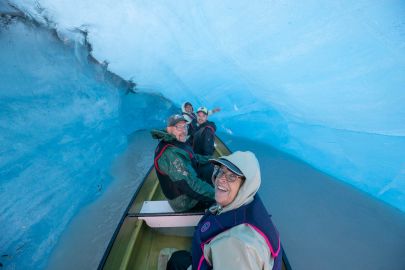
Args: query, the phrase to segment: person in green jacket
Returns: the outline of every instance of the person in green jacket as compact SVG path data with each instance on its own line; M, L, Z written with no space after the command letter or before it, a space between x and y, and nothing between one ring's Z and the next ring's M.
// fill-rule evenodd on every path
M155 151L154 166L163 192L172 208L177 212L204 210L214 203L214 189L211 183L205 181L198 176L198 165L207 163L210 157L195 154L190 146L185 143L187 139L187 120L181 115L173 115L168 119L166 130L151 130L152 137L160 141Z

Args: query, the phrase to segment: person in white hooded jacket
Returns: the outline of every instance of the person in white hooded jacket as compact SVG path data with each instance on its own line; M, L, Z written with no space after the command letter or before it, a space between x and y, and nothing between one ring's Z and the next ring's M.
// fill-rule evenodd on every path
M257 193L260 186L261 180L259 163L253 153L238 151L230 155L211 160L216 166L213 177L216 204L210 208L200 221L195 231L193 239L192 254L188 254L184 251L174 252L168 263L167 269L233 269L261 269L265 270L276 269L281 269L282 260L282 253L279 235Z

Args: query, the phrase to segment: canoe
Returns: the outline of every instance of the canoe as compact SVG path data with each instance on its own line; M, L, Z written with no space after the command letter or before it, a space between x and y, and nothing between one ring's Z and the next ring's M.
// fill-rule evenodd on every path
M99 265L98 269L113 270L139 269L152 270L156 270L161 263L164 252L176 249L179 250L191 250L192 232L195 227L170 227L169 223L180 218L191 219L204 213L175 213L168 211L159 211L152 213L142 213L145 207L145 203L151 203L156 204L166 200L164 195L160 187L153 165L136 191L123 216L109 244ZM217 136L215 139L215 157L231 154L231 152ZM162 227L152 227L149 221L145 220L145 215L150 220L164 218L161 220L156 220L157 224L164 223ZM287 270L291 269L285 254L283 256L283 269Z

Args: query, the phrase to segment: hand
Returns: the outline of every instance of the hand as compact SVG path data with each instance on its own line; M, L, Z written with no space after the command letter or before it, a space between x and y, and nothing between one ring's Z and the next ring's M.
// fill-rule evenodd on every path
M215 113L220 111L221 110L218 106L216 109L215 107L212 111L212 113Z

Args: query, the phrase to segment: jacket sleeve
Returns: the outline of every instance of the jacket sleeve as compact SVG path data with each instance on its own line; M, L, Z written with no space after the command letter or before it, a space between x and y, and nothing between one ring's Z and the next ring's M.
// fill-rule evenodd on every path
M263 237L248 226L244 224L241 224L216 236L209 244L204 247L204 256L213 267L213 269L220 269L251 270L255 269L271 270L273 266L274 260L270 253L269 249Z
M209 159L213 158L211 157L213 156L207 156L196 154L194 154L194 155L197 160L199 164L205 164L209 162Z
M190 197L199 201L214 201L214 188L206 182L197 177L197 174L193 168L191 162L187 162L188 157L183 156L183 154L178 152L172 148L168 148L162 155L159 159L158 163L160 170L166 173L170 178L174 182L178 182L177 186L179 189Z
M192 120L191 117L188 115L183 113L182 115L186 120L188 125L189 124L193 121Z
M207 127L204 132L203 145L204 155L212 155L214 151L214 135L211 130L210 131Z

